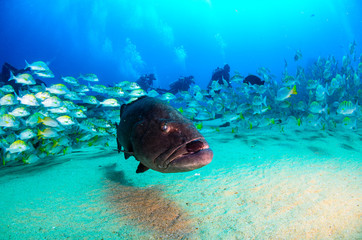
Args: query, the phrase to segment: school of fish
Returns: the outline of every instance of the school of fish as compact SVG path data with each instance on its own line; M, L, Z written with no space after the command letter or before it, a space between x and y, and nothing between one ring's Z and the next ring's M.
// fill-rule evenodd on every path
M97 145L108 146L110 141L115 141L116 133L115 123L120 121L119 107L123 104L129 103L140 97L145 95L166 101L175 107L187 118L192 120L199 131L219 133L221 127L226 126L234 133L256 128L277 128L282 132L290 128L296 128L301 130L316 129L323 131L332 131L336 129L356 130L361 122L361 111L362 91L361 87L362 69L362 53L358 57L355 51L355 41L349 46L349 52L339 61L332 56L325 58L321 57L305 69L299 66L295 75L289 75L286 62L281 80L272 75L270 70L263 67L256 70L264 85L250 85L243 82L243 77L237 73L231 79L232 88L214 81L208 90L201 89L198 85L192 85L189 90L175 94L169 93L159 94L156 90L144 91L136 82L122 81L111 86L100 85L98 77L94 74L82 74L77 78L70 76L61 77L58 84L46 85L36 85L34 77L44 79L56 77L45 62L41 61L26 64L25 68L30 69L30 73L25 73L10 77L9 81L13 81L24 86L18 95L11 85L3 85L0 89L0 155L3 165L21 162L28 164L46 158L71 153L73 149ZM218 121L220 126L207 127L206 122ZM294 60L298 61L302 56L300 51Z

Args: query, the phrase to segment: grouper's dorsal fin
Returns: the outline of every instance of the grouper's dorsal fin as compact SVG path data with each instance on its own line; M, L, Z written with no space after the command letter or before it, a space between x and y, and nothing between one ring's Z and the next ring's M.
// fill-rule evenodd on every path
M142 173L148 170L149 168L145 166L141 163L140 162L137 168L136 173Z
M120 117L121 117L123 113L125 108L127 105L128 104L123 104L120 108Z
M127 104L123 104L120 108L120 117L122 117L123 111L124 113L126 107L131 105L138 101L139 100L146 98L148 98L148 96L146 95L144 96L142 96L131 102Z

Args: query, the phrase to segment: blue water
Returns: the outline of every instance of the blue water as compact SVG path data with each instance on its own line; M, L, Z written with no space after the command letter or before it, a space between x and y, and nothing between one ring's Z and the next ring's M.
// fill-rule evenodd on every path
M88 131L71 127L59 131L60 135L69 139L74 148L72 153L50 151L57 140L38 137L26 141L32 148L8 161L0 169L0 239L261 239L361 239L362 160L361 149L361 71L358 67L362 50L362 2L357 0L244 1L210 0L117 0L6 0L0 1L0 64L7 62L19 69L25 67L25 62L45 61L56 77L43 79L49 87L54 83L63 83L62 76L78 76L83 73L94 73L100 78L99 84L112 86L123 81L136 81L141 74L155 73L157 78L156 87L166 88L181 76L193 75L197 85L206 88L214 69L228 63L231 67L231 77L237 70L242 75L255 74L259 67L267 67L278 83L267 82L268 91L259 95L267 98L267 102L271 109L262 114L254 114L251 107L256 94L245 94L254 87L240 88L241 83L233 82L233 88L222 90L220 95L213 96L211 104L204 98L196 108L200 113L205 106L215 112L217 103L223 103L222 118L204 122L201 131L215 154L212 162L203 168L184 173L164 174L151 170L141 174L135 172L139 163L133 157L125 160L122 154L117 154L115 137L108 134L109 146L102 141L91 147L86 139L76 146L73 131L84 134ZM297 78L296 72L299 66L306 70L321 57L321 70L328 69L326 60L332 61L334 55L336 68L330 77L321 77L318 84L327 89L338 74L344 75L339 88L318 103L326 110L312 115L310 108L319 90L305 88L309 80L319 78L311 73L296 84L298 93L290 98L291 107L281 107L284 102L276 101L277 91L284 87L280 80L287 61L289 75ZM23 117L18 127L0 128L1 146L9 147L22 130L29 128L35 131L45 129L43 125L27 126ZM87 112L88 118L119 118L119 110L104 112L104 108L99 106ZM345 101L355 107L353 115L338 113L337 109ZM37 155L42 158L30 164L21 164L21 156ZM32 113L46 110L43 106L35 107L23 105ZM4 113L12 111L21 104L0 107ZM343 68L342 60L344 56L350 57L352 62ZM270 118L277 123L262 127L263 120ZM293 61L298 49L304 55L299 61ZM305 110L296 109L298 101L305 101ZM351 53L349 47L353 41L357 44L355 51ZM117 97L121 104L130 99ZM198 96L194 87L191 100ZM239 110L237 105L244 105L247 109ZM228 120L230 127L220 127ZM80 126L87 119L78 119Z
M64 75L77 76L81 73L96 73L103 84L124 81L135 81L141 74L156 73L159 87L168 88L169 83L181 76L193 75L198 85L205 88L214 69L228 63L231 67L231 73L236 70L245 75L255 73L258 67L268 67L279 81L285 59L292 70L296 67L293 57L298 48L303 52L303 58L297 63L305 68L320 56L325 57L333 55L339 60L348 50L348 44L355 40L358 44L362 42L362 33L360 29L362 21L362 3L356 0L289 1L285 0L275 1L260 0L256 1L190 0L177 1L159 0L110 1L82 0L73 1L59 0L50 1L40 0L13 0L0 2L0 63L7 62L19 68L25 67L24 59L30 62L41 60L49 63L56 76ZM361 52L361 45L357 45L356 52ZM59 78L50 81L59 82Z

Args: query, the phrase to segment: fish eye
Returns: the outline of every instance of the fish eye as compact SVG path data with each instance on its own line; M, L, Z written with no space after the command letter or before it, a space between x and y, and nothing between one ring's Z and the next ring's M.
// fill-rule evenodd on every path
M161 124L161 130L164 132L168 132L169 128L166 122L165 122Z

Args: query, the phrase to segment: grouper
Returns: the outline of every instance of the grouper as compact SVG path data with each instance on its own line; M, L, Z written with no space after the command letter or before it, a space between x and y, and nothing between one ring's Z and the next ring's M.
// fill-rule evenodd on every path
M135 173L142 173L149 169L165 173L185 172L200 168L210 163L213 157L213 153L205 139L199 132L190 120L186 118L177 110L162 100L150 97L142 97L135 101L121 106L120 115L120 123L116 124L118 152L124 152L125 160L132 156L140 162Z

